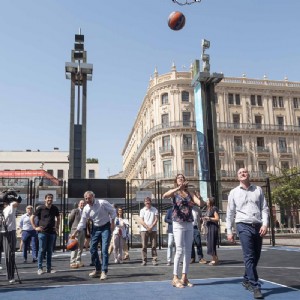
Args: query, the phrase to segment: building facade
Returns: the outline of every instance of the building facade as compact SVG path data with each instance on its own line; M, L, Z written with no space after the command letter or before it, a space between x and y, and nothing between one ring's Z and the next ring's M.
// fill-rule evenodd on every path
M300 167L300 83L296 82L268 80L265 76L262 80L243 78L233 78L225 77L215 88L215 94L219 148L219 165L218 169L221 180L228 183L223 185L225 191L236 185L236 170L245 166L250 172L252 180L259 181L265 180L267 173L280 174L280 170L284 168ZM134 179L147 180L152 178L171 183L177 173L184 173L190 182L199 180L198 160L194 105L194 91L191 85L192 79L192 72L177 72L174 64L170 73L159 75L156 69L150 81L148 88L135 122L122 153L123 159L123 177L129 181ZM226 201L226 194L221 198Z
M43 170L59 180L68 180L69 164L69 152L65 151L60 151L57 147L52 151L33 151L29 150L23 151L0 151L0 170L4 171L33 170ZM97 160L91 163L87 162L86 174L86 178L99 178L99 164Z

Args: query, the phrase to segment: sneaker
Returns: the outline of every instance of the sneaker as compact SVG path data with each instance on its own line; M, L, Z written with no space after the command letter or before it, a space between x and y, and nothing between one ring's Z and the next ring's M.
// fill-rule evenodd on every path
M157 261L152 261L153 266L157 266L158 265Z
M15 279L11 279L10 281L9 279L9 284L14 284L16 282Z
M146 266L147 264L146 260L145 262L144 260L141 264L142 266Z
M203 258L199 260L199 263L202 264L206 264L208 262Z
M257 299L264 299L264 297L261 292L259 288L257 288L257 287L253 289L254 298Z
M129 255L125 255L123 259L124 260L130 260L130 259Z
M195 258L193 258L190 260L190 264L195 263Z
M72 263L71 265L70 263L70 268L75 269L79 267L80 266L76 263Z
M171 266L171 262L169 260L166 265L169 266Z
M39 275L41 275L45 272L41 269L38 269L37 274Z
M253 291L253 289L249 281L244 280L242 283L242 285L246 290Z
M94 278L96 278L100 276L101 274L101 272L96 270L95 270L89 274L89 277Z
M0 270L4 269L3 268L1 264L0 265Z
M116 259L114 261L116 264L120 262L118 261L120 260Z
M100 280L106 280L107 278L107 274L105 272L101 272Z
M57 271L53 269L47 269L47 273L55 274Z
M32 263L36 263L37 261L37 259L33 259L32 262Z

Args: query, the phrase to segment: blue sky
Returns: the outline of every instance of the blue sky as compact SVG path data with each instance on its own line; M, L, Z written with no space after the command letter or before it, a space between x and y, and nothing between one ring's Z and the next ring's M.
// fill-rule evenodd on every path
M74 44L74 35L81 29L85 37L85 47L88 57L88 62L94 65L93 81L88 83L87 157L96 157L100 161L100 178L117 173L122 169L122 151L146 92L150 77L156 66L160 75L169 72L174 61L179 71L188 70L191 63L201 55L201 38L210 40L211 71L223 72L225 76L240 76L244 73L250 78L262 78L266 75L273 80L282 80L286 75L290 81L299 81L300 61L299 17L300 1L258 0L207 0L188 6L178 6L170 0L85 0L16 0L2 1L0 13L1 43L0 50L0 107L1 113L0 150L23 150L28 149L46 151L58 147L62 150L69 150L69 140L70 81L65 79L64 65L71 60L71 50ZM171 31L167 25L168 14L176 10L182 11L186 17L186 26L180 31Z

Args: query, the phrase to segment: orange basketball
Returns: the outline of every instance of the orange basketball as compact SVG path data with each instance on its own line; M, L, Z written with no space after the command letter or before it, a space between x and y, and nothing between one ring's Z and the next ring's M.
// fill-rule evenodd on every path
M180 30L184 27L185 23L185 17L182 13L178 11L175 11L171 13L168 18L168 25L171 29L176 31Z
M66 248L67 250L71 251L75 251L78 247L78 240L76 239L72 239L70 238L67 243Z

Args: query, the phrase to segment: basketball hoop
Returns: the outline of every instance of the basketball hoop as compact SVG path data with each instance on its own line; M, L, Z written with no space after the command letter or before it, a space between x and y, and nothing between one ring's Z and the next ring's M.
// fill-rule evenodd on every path
M189 5L199 2L201 2L201 0L172 0L173 2L178 4L179 5L183 6L184 5Z

